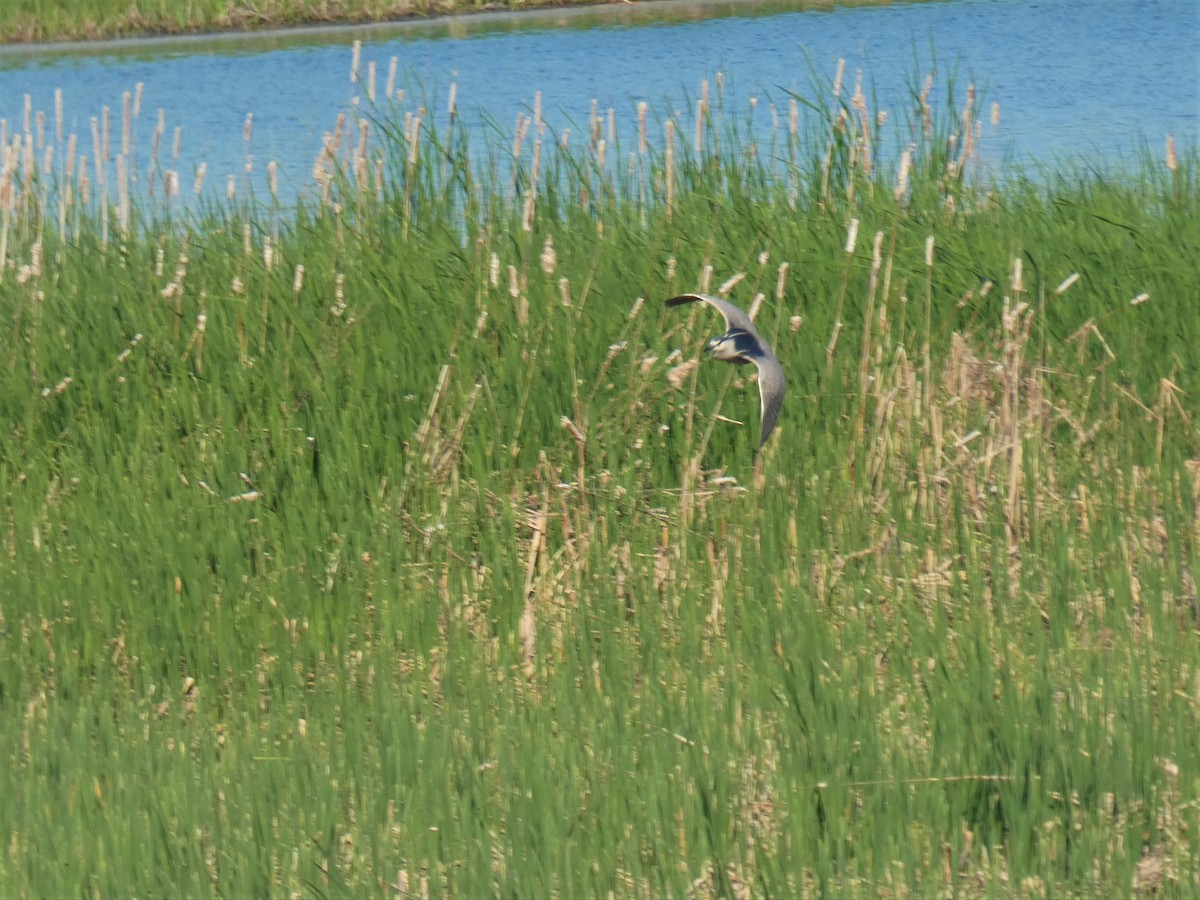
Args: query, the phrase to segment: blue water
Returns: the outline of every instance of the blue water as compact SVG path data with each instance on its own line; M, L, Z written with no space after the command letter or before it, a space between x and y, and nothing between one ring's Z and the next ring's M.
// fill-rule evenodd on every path
M114 147L120 131L121 93L144 81L141 115L136 129L136 165L144 168L158 107L166 110L165 160L175 125L182 127L181 179L186 192L199 161L207 162L209 185L223 190L228 173L244 177L243 121L252 112L255 178L270 159L278 162L281 190L289 194L306 184L323 134L356 91L349 81L352 41L362 40L361 74L374 59L381 92L391 56L397 56L413 110L412 86L422 85L430 109L444 117L448 85L457 81L460 113L477 126L488 114L506 130L540 90L547 124L582 136L593 99L617 110L627 142L637 101L647 100L658 113L691 109L702 79L725 73L725 102L740 105L758 97L755 116L769 123L771 101L785 114L789 90L812 97L813 73L830 80L839 57L847 59L847 92L861 68L872 109L889 109L894 129L912 104L908 91L928 70L937 69L934 103L953 71L960 87L976 82L987 110L993 100L1000 105L1000 126L985 128L985 149L993 159L1108 166L1137 156L1143 146L1159 154L1168 133L1184 148L1200 142L1200 5L1194 0L948 0L815 11L779 11L779 6L657 3L593 13L480 17L429 26L341 30L251 38L119 43L96 48L0 49L0 117L7 120L9 137L21 127L25 93L52 130L54 88L63 90L66 130L78 133L81 153L91 154L91 117L110 107Z

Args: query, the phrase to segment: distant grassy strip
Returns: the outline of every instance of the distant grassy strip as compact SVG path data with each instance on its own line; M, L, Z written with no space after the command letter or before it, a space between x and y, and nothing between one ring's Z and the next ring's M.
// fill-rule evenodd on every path
M1194 147L1123 174L990 179L975 153L990 132L974 102L941 85L883 121L862 95L824 85L776 112L777 129L752 137L742 102L703 85L692 115L619 134L601 109L561 136L529 118L487 148L423 121L416 90L329 135L306 204L295 216L236 195L183 222L161 196L178 182L153 151L135 183L119 159L83 166L51 125L14 136L0 182L0 798L0 896L928 897L1195 896L1200 892L1200 595L1199 317L1200 179ZM792 385L775 435L756 459L758 394L747 372L696 357L720 324L709 309L664 309L664 298L697 287L730 294L774 345ZM880 167L885 138L912 150Z
M308 25L369 23L476 12L594 5L605 0L264 0L240 2L225 0L191 0L185 3L168 0L9 0L0 5L0 43L61 41L197 33L232 30L256 30ZM859 5L864 2L877 3L881 0L843 0L842 5ZM833 6L833 0L813 0L812 7ZM640 6L654 0L636 0Z

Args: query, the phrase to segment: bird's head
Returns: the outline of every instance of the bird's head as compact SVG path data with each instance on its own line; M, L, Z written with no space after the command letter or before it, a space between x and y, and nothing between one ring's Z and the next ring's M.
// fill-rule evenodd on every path
M707 344L705 349L713 359L735 363L746 363L750 361L747 357L745 343L749 337L744 331L732 330L725 334L711 339Z

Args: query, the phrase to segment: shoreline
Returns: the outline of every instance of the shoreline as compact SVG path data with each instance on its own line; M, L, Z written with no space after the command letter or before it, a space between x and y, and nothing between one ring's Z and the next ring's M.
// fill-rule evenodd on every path
M269 20L244 17L232 22L225 16L174 29L164 23L138 28L119 18L114 22L80 26L77 31L58 30L54 35L36 36L19 22L7 23L0 18L0 54L85 49L105 49L121 45L232 39L275 38L297 34L318 35L352 31L374 31L414 29L448 29L509 22L594 16L598 19L647 18L670 12L727 10L728 16L774 8L779 11L831 9L835 7L888 5L891 0L704 0L532 0L515 7L497 3L471 7L454 2L432 13L418 10L381 17L373 16L366 10L332 18L319 9L291 18Z

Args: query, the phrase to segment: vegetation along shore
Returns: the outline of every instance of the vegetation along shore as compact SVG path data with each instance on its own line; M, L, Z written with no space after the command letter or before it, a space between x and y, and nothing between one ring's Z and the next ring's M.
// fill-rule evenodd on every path
M1196 314L1200 197L1195 148L1158 147L1122 173L1000 171L981 160L995 110L970 89L916 77L909 108L882 113L840 73L774 109L769 135L748 128L745 97L724 97L720 79L698 86L692 111L669 119L642 105L626 133L603 108L582 111L575 131L551 133L534 104L500 140L484 145L393 90L332 122L298 210L249 193L242 178L174 171L168 134L134 151L128 102L102 133L70 135L52 108L7 126L0 226L0 490L0 893L11 896L910 896L1195 895L1199 890L1200 565L1200 319ZM760 454L754 368L695 364L717 316L701 304L667 310L664 299L699 289L747 308L788 376L783 412Z
M177 35L227 31L257 31L302 26L366 24L473 13L596 6L603 0L259 0L255 2L232 2L228 0L192 0L186 3L169 0L8 0L0 6L0 43L94 40L116 38ZM824 8L834 5L834 0L794 0L789 8ZM877 4L885 0L841 0L837 5ZM659 0L635 0L637 6L653 4Z

